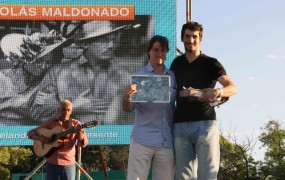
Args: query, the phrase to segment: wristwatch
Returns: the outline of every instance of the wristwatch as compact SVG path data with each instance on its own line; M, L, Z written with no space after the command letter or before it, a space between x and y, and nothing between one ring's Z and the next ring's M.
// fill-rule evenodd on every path
M222 89L220 88L218 88L219 92L219 94L217 98L217 99L221 99L222 97Z

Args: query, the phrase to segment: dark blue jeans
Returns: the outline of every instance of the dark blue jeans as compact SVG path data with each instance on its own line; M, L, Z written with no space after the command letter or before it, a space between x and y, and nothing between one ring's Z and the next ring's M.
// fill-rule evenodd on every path
M46 176L46 180L75 180L76 173L76 169L75 164L70 165L68 166L64 166L56 165L46 162L45 168Z

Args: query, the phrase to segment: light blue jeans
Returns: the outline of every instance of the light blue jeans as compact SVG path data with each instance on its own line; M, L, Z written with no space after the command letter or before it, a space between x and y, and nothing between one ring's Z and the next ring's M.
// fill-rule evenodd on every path
M75 180L76 172L76 168L75 164L74 164L67 166L62 166L56 165L46 162L45 168L46 174L46 180Z
M176 163L176 180L216 180L219 168L220 158L219 135L219 130L217 126L217 122L214 120L206 120L202 121L198 121L182 123L174 123L174 140Z

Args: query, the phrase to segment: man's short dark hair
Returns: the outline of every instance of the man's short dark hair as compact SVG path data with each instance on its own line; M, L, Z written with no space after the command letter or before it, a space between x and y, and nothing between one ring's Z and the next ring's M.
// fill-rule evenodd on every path
M181 34L181 41L183 41L183 37L185 33L186 29L193 31L199 31L200 38L202 38L203 33L203 29L202 25L197 22L187 21L189 22L185 23L182 27Z
M166 50L168 53L169 49L168 40L166 37L160 35L157 35L153 36L149 42L147 50L149 53L151 49L152 49L153 45L155 42L159 42L163 50Z

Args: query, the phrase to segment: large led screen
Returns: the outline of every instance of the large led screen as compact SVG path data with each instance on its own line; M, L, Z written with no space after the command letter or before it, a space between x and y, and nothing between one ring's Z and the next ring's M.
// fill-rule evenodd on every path
M81 1L77 0L69 1L58 0L40 1L19 1L13 0L0 4L0 115L0 146L11 145L29 145L33 142L27 138L26 133L41 123L58 116L58 106L60 101L67 99L73 103L73 118L78 119L83 123L95 120L101 122L95 127L86 129L90 144L129 144L134 114L124 112L121 107L121 100L124 88L128 84L132 73L148 63L147 44L151 37L157 34L165 36L169 39L170 50L167 56L166 64L168 68L175 55L175 46L176 2L172 0L158 0L154 1L146 0L137 1L129 0L97 0Z

